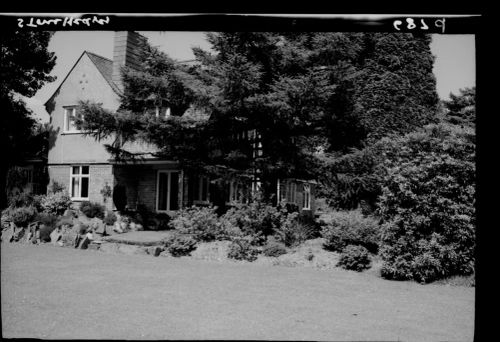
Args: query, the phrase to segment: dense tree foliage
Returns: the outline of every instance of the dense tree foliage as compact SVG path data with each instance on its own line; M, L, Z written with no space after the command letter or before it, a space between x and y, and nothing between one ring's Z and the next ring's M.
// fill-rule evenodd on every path
M47 130L42 126L38 125L35 119L31 116L31 112L22 100L20 95L30 97L47 82L52 82L55 78L49 75L55 64L56 57L53 52L48 52L47 47L51 36L51 32L35 31L14 31L5 30L0 33L0 49L1 53L0 64L0 107L2 112L0 121L2 154L2 164L0 168L1 206L5 206L5 187L6 173L9 167L29 156L41 152L39 148L46 149L46 140Z
M264 181L281 177L316 178L321 162L317 157L320 152L345 151L352 147L361 147L370 140L392 133L405 133L432 121L437 100L432 69L433 58L429 49L430 37L407 34L330 33L296 33L226 32L206 34L213 51L193 50L198 64L190 67L179 64L155 48L146 46L141 71L126 70L124 74L125 91L119 113L108 112L98 104L82 103L86 121L83 125L93 130L96 138L116 136L115 143L107 147L118 157L133 158L124 147L123 142L142 139L159 147L158 156L179 160L187 168L191 167L225 175L238 174L253 174L257 169ZM252 155L252 142L238 134L252 130L259 131L263 154ZM170 107L172 116L165 118L153 115L157 110Z
M475 106L476 102L476 91L475 87L460 89L458 96L450 92L450 100L446 101L442 101L446 110L445 117L446 120L452 123L463 125L471 125L475 124L476 108Z

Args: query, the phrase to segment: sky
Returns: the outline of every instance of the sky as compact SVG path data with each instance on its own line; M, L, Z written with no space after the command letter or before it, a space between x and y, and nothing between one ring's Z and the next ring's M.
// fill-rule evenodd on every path
M47 84L38 91L34 97L24 100L42 122L47 122L49 117L43 105L59 86L82 52L86 50L110 59L113 57L113 31L57 31L53 36L48 47L49 51L55 51L57 58L56 65L50 74L57 77L56 81ZM450 92L457 94L460 88L475 86L475 35L448 35L432 34L431 52L436 56L433 70L436 77L438 95L442 99L448 99ZM210 48L203 32L169 32L137 31L147 37L152 45L157 46L171 57L178 60L187 60L194 59L192 47Z

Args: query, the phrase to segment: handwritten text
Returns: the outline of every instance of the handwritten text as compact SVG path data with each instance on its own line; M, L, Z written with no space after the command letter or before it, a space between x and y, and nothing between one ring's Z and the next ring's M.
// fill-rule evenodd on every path
M44 18L35 18L31 17L28 21L23 18L18 18L18 27L22 28L26 26L27 27L34 27L32 28L43 26L60 26L64 27L69 26L76 26L85 25L89 27L94 24L102 25L109 24L110 20L108 16L104 17L100 17L94 15L94 16L86 18L69 17L48 19Z

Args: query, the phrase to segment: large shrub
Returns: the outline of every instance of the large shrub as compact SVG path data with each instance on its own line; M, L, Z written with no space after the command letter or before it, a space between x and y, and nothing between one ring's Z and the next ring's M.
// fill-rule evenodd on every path
M248 204L238 204L223 215L223 218L239 229L246 235L254 235L261 234L265 236L271 235L275 233L276 228L279 228L280 224L281 214L278 209L258 199Z
M166 250L173 256L177 257L191 255L189 254L197 248L197 243L195 239L191 236L179 235L173 235L168 238L165 243Z
M247 236L245 237L239 237L233 238L231 243L229 246L228 255L227 253L228 258L238 260L255 261L260 251L256 248L253 242L253 236Z
M315 236L315 226L301 220L298 212L293 212L289 213L282 209L280 212L281 213L279 226L274 229L275 234L274 235L278 241L282 242L285 246L290 247L298 245L311 238Z
M80 209L88 218L93 218L97 217L98 218L103 219L105 215L105 207L99 203L95 203L86 201L87 202L82 202Z
M370 256L368 251L365 247L361 246L353 245L349 245L344 248L336 265L348 270L361 271L370 268L371 264Z
M69 195L66 191L61 191L59 192L53 193L46 195L40 196L39 200L41 209L45 212L56 215L61 215L67 210L71 208L72 203L71 199Z
M9 207L13 208L17 208L31 206L37 206L37 202L36 197L38 197L31 194L22 192L20 193L13 194L9 196L8 201Z
M383 260L382 276L392 279L413 279L424 282L454 275L468 275L474 271L475 230L475 135L472 129L442 124L429 126L422 130L399 139L395 142L398 148L393 150L385 162L388 172L379 205L381 215L385 221L382 238L381 256Z
M346 245L359 245L364 247L375 254L378 250L380 238L380 227L377 219L370 216L366 216L362 214L361 210L357 209L358 210L332 212L330 215L330 220L322 229L322 236L324 239L324 247L329 250L336 251L342 251Z
M38 213L35 207L31 206L27 206L29 207L9 208L5 209L2 213L2 219L8 221L12 221L16 226L21 227L27 227L29 223L34 221Z
M209 241L225 239L227 235L224 229L224 226L220 224L215 207L196 207L192 207L179 210L173 217L169 223L169 226L181 233L185 234L189 234L194 237L198 241Z

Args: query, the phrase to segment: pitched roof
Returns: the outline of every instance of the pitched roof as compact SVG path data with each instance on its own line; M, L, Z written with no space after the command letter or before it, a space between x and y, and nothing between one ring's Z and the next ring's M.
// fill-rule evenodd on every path
M107 81L115 92L115 93L120 94L120 91L116 84L112 81L113 65L113 61L106 58L87 51L85 52L96 66L97 68Z
M59 91L62 85L71 73L82 57L86 54L111 87L115 93L119 94L121 93L119 89L116 84L112 81L113 63L112 61L106 58L87 51L83 51L83 52L71 68L70 70L54 92L44 104L46 108L48 104Z

